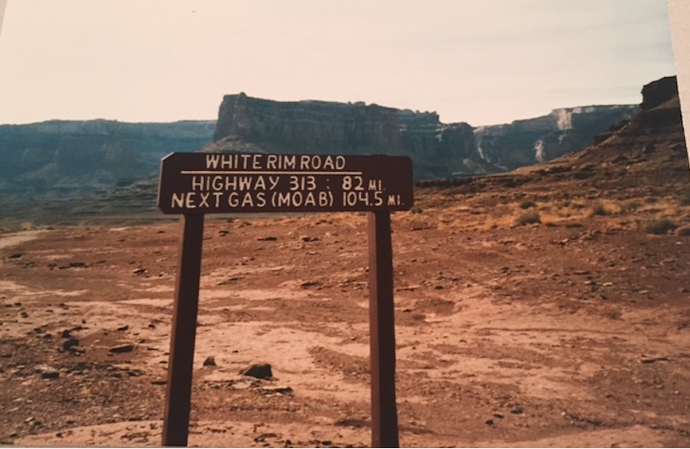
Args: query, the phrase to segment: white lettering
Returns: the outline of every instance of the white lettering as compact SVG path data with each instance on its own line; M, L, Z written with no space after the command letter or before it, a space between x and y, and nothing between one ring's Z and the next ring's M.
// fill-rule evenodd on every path
M195 205L194 197L197 195L193 192L188 192L186 197L185 200L185 207L188 209L192 209L196 208L196 203Z
M256 205L259 207L263 208L266 204L265 192L258 192L256 196L257 201Z
M200 176L193 176L192 179L192 190L204 190L204 177Z
M278 176L269 176L270 190L274 190L278 184L280 180L280 177Z
M216 154L207 154L206 157L206 169L213 168L213 169L217 168L219 160L220 160L220 155Z
M254 170L258 170L262 168L261 165L261 161L262 155L260 154L255 154L254 156L253 154L252 167Z
M251 192L247 192L246 194L245 192L241 205L241 207L254 206L253 198Z
M300 158L300 169L304 170L308 170L310 167L309 165L310 159L308 155L302 155Z
M238 206L239 204L239 194L236 192L231 192L228 196L228 205L234 208Z
M267 158L267 169L274 170L278 168L276 165L278 161L278 156L276 155L268 155Z
M179 194L177 193L173 193L172 196L172 203L171 207L173 208L178 207L184 207L184 202L185 194L183 193Z

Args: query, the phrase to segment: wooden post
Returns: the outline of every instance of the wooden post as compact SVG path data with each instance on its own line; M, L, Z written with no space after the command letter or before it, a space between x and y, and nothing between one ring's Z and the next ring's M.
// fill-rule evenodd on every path
M392 252L390 212L386 211L380 212L369 212L368 221L370 324L371 404L372 408L372 447L399 447L395 383L395 342L394 317Z
M187 446L190 416L194 350L198 310L200 276L204 214L190 215L184 214L181 220L182 232L174 301L165 406L162 446Z

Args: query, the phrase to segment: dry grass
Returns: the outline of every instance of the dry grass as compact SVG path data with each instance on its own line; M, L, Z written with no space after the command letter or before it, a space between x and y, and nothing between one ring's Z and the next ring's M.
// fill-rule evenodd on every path
M533 224L537 223L541 223L541 217L538 211L531 211L522 214L515 219L515 224L520 225Z
M643 227L645 232L656 235L660 235L667 234L672 231L676 229L678 226L668 218L659 218L646 222Z

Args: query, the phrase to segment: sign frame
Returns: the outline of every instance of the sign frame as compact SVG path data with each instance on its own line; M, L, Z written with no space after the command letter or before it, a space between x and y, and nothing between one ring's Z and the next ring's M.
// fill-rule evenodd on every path
M386 211L409 210L413 202L413 167L410 157L378 155L326 155L243 153L172 153L162 158L157 205L164 213L173 214L224 213Z

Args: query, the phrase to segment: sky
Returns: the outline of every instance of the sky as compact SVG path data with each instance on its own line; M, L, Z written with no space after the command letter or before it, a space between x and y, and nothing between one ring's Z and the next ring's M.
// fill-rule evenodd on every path
M666 0L192 0L8 0L0 33L0 124L34 122L52 119L83 120L101 118L128 121L162 122L189 119L216 119L222 95L243 92L250 96L283 101L312 100L364 102L405 109L437 112L444 123L465 121L476 127L543 115L556 108L596 104L640 103L642 85L675 72Z

